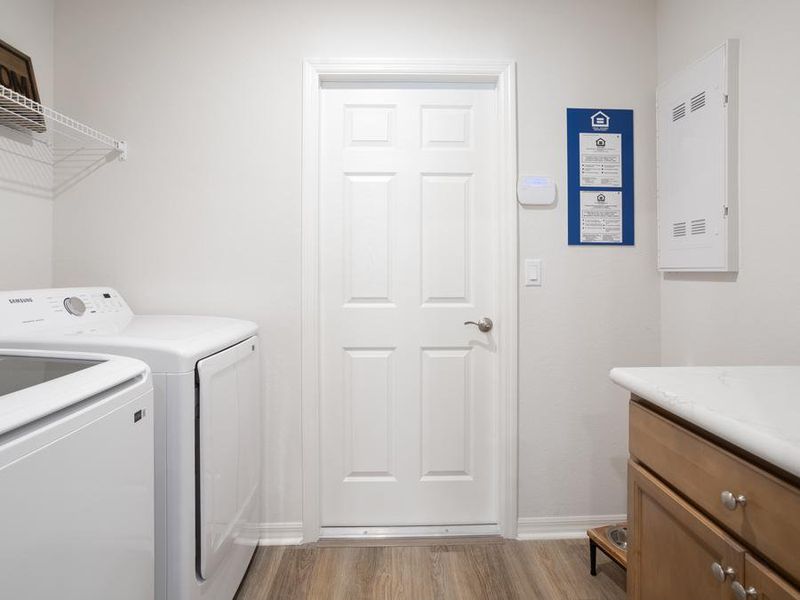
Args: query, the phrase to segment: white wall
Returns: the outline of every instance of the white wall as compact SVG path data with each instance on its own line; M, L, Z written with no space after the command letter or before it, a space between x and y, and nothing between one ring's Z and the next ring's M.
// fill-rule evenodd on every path
M800 362L800 279L794 271L800 251L796 245L800 220L800 192L794 182L797 172L797 125L800 120L800 78L797 67L800 45L797 35L797 24L800 20L800 3L792 0L703 0L658 0L658 73L660 82L731 37L741 39L740 88L740 166L741 258L739 275L665 275L662 285L661 324L662 354L664 364L783 364Z
M22 164L24 173L31 164L14 160L8 153L0 156L0 289L20 289L50 286L52 277L51 259L53 210L50 199L21 191L13 182L26 179L20 170ZM41 99L45 104L53 100L53 0L0 0L0 39L6 42L31 57ZM0 131L4 148L7 134Z
M630 107L636 110L636 248L569 248L566 244L566 202L563 195L555 209L520 210L521 256L544 258L545 288L521 290L520 405L520 513L524 518L616 514L625 512L626 394L609 383L606 372L614 365L658 364L659 295L655 261L654 166L655 5L649 0L588 0L408 1L398 4L362 0L283 2L69 0L56 3L56 82L61 109L129 141L130 161L106 166L57 202L55 214L55 277L57 285L106 284L117 286L139 312L157 311L220 314L254 319L263 327L268 423L266 520L287 523L300 521L300 177L301 61L307 57L377 57L510 58L518 60L520 169L554 175L564 193L566 106Z

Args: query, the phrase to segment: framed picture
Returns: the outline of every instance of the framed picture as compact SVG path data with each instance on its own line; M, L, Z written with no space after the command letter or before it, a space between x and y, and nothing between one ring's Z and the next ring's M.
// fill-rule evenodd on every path
M0 84L38 103L40 99L33 68L32 62L29 56L0 40Z
M40 99L32 63L30 57L0 39L0 84L13 91L40 104ZM5 97L0 97L0 125L44 134L46 128L43 116L34 110Z

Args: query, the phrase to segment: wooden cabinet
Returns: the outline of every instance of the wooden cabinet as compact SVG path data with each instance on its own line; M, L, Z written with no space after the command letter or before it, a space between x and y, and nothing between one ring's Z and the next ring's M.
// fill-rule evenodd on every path
M800 490L712 442L636 402L632 402L630 425L629 502L629 599L638 600L800 600L800 592L791 582L800 580ZM729 486L741 502L726 506L722 494Z
M642 468L630 462L629 469L630 503L629 527L632 534L628 557L629 597L642 600L681 599L726 600L734 598L732 588L714 578L712 567L715 563L738 574L744 570L744 550L665 485Z
M790 585L773 571L748 554L745 560L745 593L753 600L800 600L800 591Z
M630 451L637 461L690 500L715 522L731 532L751 548L781 565L795 579L800 580L800 490L758 467L634 402L630 410ZM728 508L722 503L722 494L727 491L734 497L745 496L747 505Z

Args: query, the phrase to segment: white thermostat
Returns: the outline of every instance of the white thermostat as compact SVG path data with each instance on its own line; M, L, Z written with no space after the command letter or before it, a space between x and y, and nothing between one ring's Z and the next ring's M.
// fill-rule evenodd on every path
M517 190L518 200L521 205L528 206L542 206L555 204L556 199L556 191L555 184L552 178L547 176L533 175L520 175L518 181Z

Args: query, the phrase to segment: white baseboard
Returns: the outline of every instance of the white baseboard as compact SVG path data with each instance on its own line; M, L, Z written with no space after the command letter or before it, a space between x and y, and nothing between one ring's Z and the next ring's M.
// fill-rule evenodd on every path
M524 517L518 519L518 531L517 538L521 540L544 540L567 539L577 539L586 537L586 530L595 527L623 522L627 520L627 515L614 515L584 516L549 517Z
M288 522L284 523L262 523L258 526L259 532L259 545L265 546L297 545L303 543L303 526L302 522Z
M591 528L625 521L628 517L622 513L613 515L549 517L523 517L518 519L518 529L517 538L521 540L538 540L577 539L586 537L586 530ZM303 527L302 522L288 522L284 523L262 523L258 526L259 534L259 546L297 545L303 543Z

